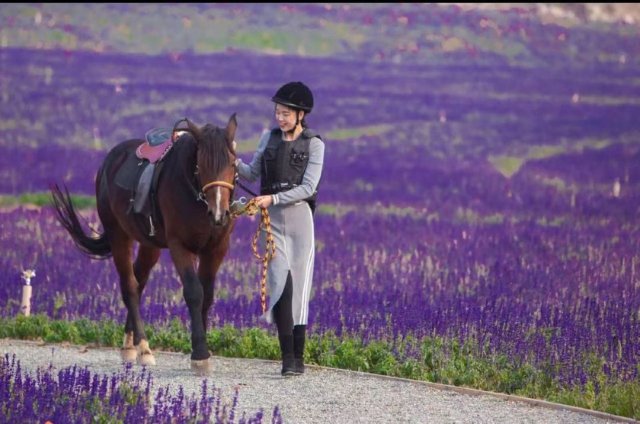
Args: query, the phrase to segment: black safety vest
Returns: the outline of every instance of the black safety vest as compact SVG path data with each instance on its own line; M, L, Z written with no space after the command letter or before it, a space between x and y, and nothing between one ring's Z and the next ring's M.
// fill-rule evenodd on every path
M296 140L289 142L282 140L282 131L278 128L272 130L262 157L261 178L261 195L274 194L291 189L301 184L309 159L309 150L310 140L314 137L321 137L309 129L304 129L300 136ZM317 195L317 189L309 198L305 199L309 204L314 212Z

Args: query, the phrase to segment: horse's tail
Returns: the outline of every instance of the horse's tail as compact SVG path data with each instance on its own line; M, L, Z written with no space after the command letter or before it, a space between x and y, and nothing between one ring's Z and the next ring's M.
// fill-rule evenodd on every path
M71 201L70 195L68 190L65 185L65 194L61 191L57 184L51 185L51 193L54 207L56 211L58 220L71 236L77 247L84 253L96 259L106 259L112 256L111 246L105 233L99 234L97 238L86 235L80 222L76 211Z

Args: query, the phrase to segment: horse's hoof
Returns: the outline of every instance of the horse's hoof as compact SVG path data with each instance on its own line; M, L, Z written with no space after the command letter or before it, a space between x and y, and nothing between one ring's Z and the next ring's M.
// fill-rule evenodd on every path
M152 366L156 365L155 357L150 353L144 353L146 354L141 354L138 358L138 364L142 366Z
M137 353L136 349L132 348L123 349L120 350L122 361L126 363L135 363L137 358Z
M149 347L148 341L143 339L137 346L137 352L138 364L143 366L150 365L155 365L156 363L155 359Z
M191 360L191 369L197 373L198 375L202 375L207 374L211 371L211 368L210 363L208 359L203 359L205 360Z

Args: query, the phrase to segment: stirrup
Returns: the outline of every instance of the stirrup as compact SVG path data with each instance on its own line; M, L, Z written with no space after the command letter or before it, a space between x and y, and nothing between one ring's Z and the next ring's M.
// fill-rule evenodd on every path
M155 229L153 223L152 218L153 217L149 216L149 220L150 228L149 236L151 236L151 237L155 236Z

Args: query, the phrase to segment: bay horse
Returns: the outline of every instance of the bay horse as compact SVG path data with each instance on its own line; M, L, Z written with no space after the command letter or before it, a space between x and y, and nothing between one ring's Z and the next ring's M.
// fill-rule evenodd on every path
M131 191L123 187L133 186L134 182L125 179L137 179L136 168L141 161L133 155L144 139L132 139L121 142L108 152L98 171L95 182L97 211L103 230L94 236L85 234L66 187L64 194L56 183L51 186L51 194L58 221L68 231L77 247L84 253L96 259L112 258L119 277L121 295L127 310L124 339L121 355L124 362L137 362L142 365L155 365L155 360L146 337L140 310L141 297L153 266L157 263L162 249L168 248L181 282L191 321L191 364L194 369L208 369L209 352L206 345L207 315L213 301L216 274L228 250L234 220L230 211L236 179L235 150L236 115L234 112L224 129L209 124L199 127L186 118L176 123L173 129L172 137L183 132L162 160L164 164L157 180L156 193L158 217L155 228L148 232L149 218L130 212ZM133 263L134 242L138 243L137 255ZM178 123L186 122L187 127L178 129Z

